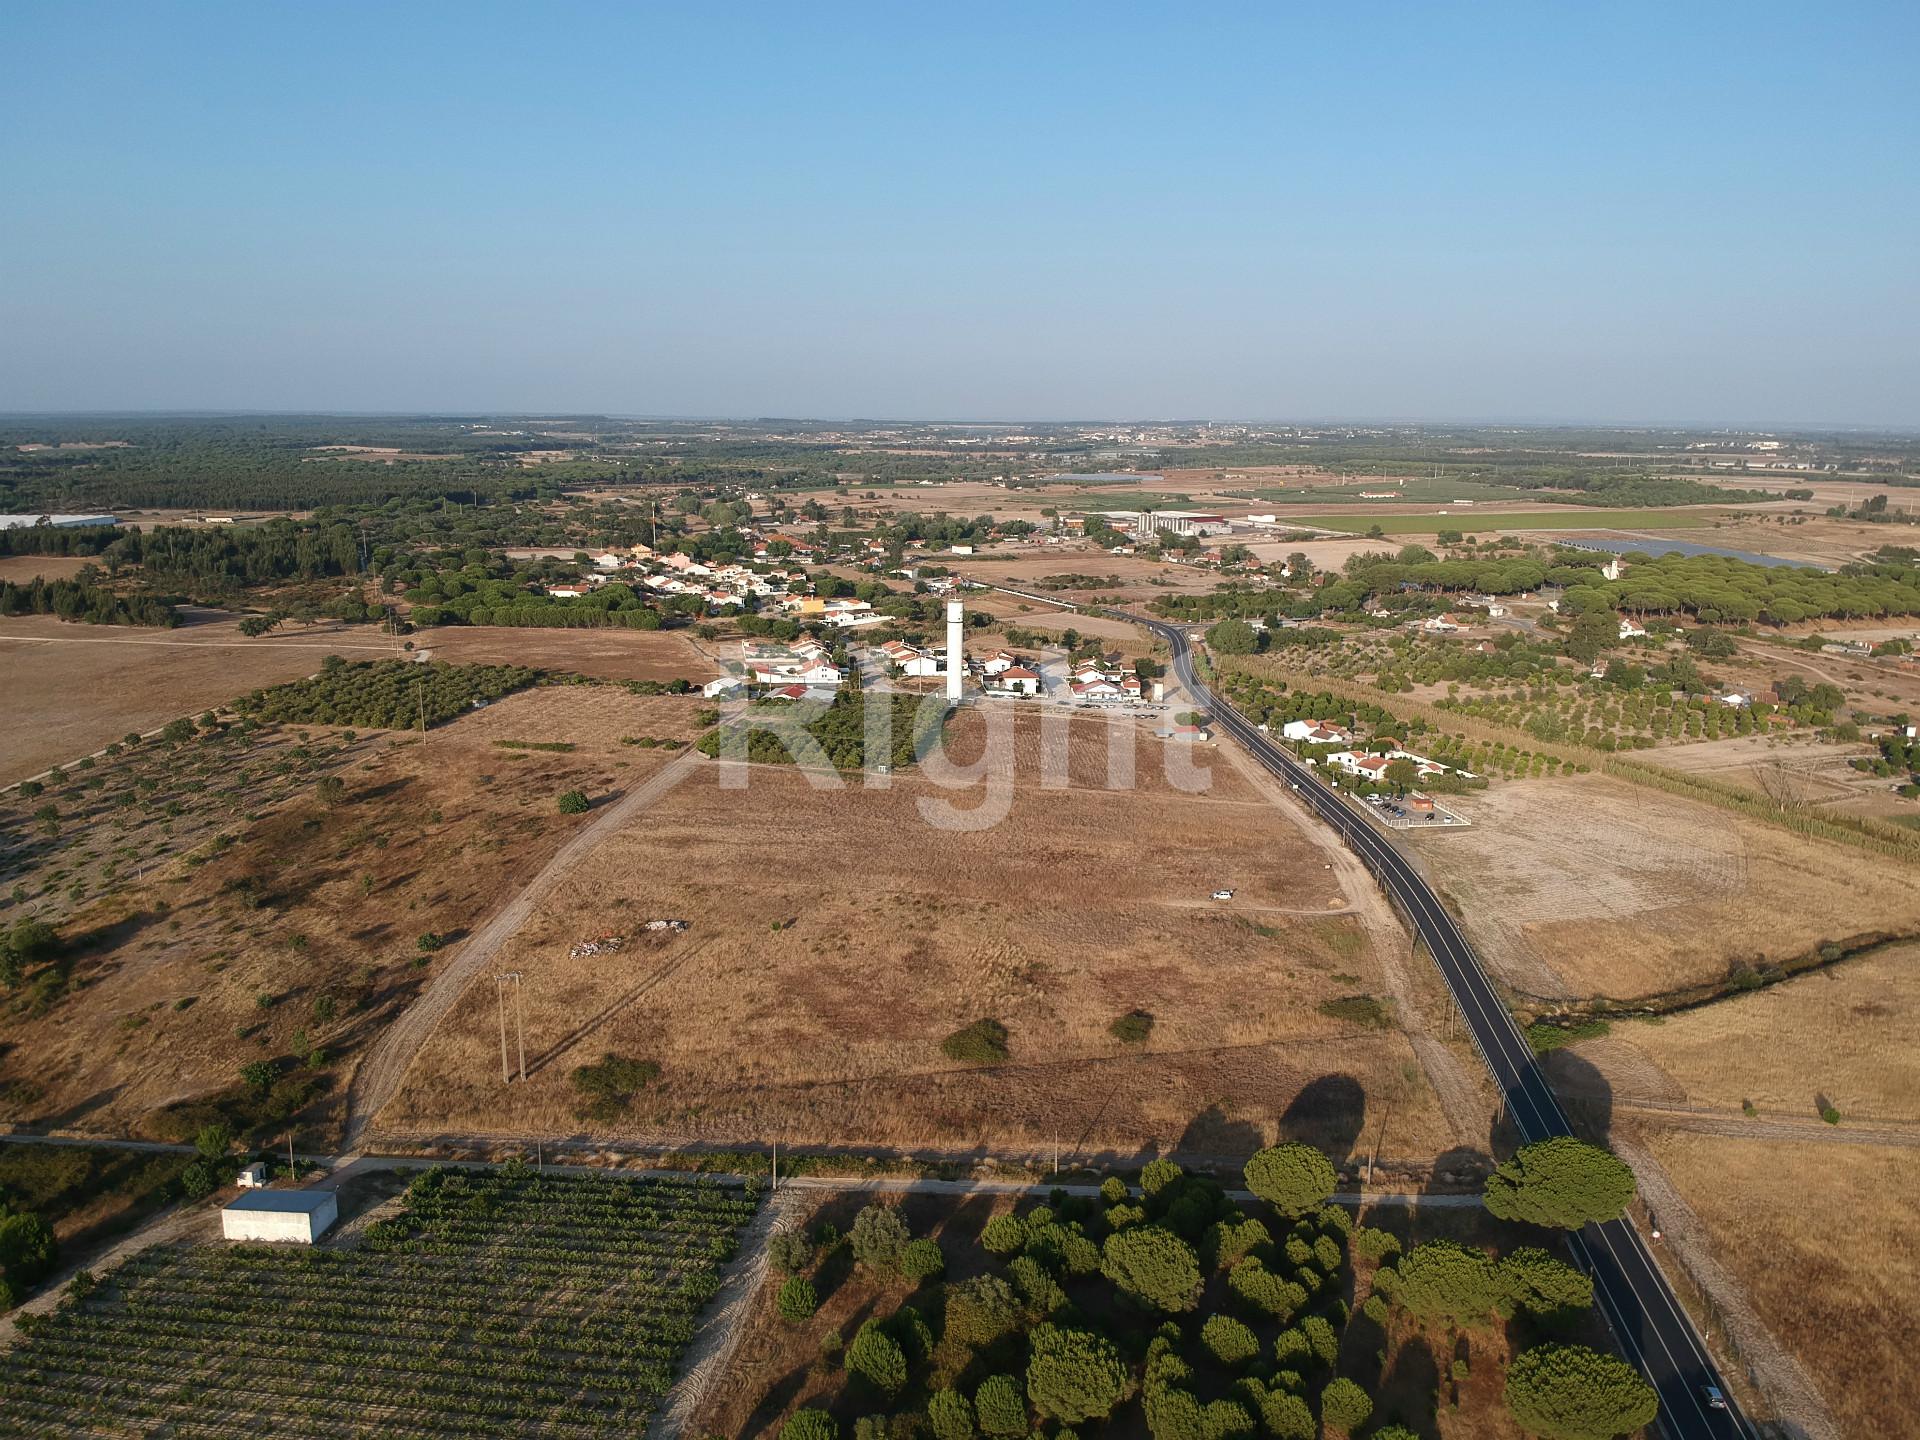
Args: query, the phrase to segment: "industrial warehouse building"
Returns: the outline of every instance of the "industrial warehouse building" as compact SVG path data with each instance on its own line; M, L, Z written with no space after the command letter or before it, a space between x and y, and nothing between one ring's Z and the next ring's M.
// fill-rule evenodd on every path
M337 1197L335 1192L312 1190L259 1189L240 1196L221 1210L223 1238L230 1240L280 1242L312 1244L337 1221Z

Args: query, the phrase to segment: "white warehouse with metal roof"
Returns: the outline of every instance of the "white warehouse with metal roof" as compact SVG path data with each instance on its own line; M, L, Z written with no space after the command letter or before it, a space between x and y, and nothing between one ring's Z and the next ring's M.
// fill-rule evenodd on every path
M281 1242L312 1244L332 1226L338 1218L337 1196L333 1191L274 1189L257 1189L241 1195L222 1209L222 1233L226 1240Z

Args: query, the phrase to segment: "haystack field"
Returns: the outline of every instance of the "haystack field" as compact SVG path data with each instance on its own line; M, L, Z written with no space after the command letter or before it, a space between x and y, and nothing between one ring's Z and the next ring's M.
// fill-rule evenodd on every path
M1806 955L1824 942L1871 934L1911 934L1920 923L1913 870L1848 846L1806 838L1783 828L1613 778L1593 776L1506 782L1461 803L1474 829L1419 839L1417 850L1444 894L1454 900L1497 975L1524 996L1630 998L1720 980L1736 960L1758 965Z
M1362 999L1387 990L1373 944L1313 842L1215 754L1209 789L1188 794L1163 771L1160 745L1131 726L1121 732L1138 747L1132 788L1106 789L1110 751L1104 727L1075 724L1051 788L1042 788L1042 755L1060 751L1033 716L1020 718L1010 752L987 767L1016 781L1006 818L979 830L929 825L923 803L992 804L909 772L874 790L780 768L710 765L583 861L502 955L500 968L523 972L529 1082L502 1087L494 984L476 984L422 1051L376 1127L393 1135L568 1132L659 1143L710 1142L1046 1150L1056 1141L1080 1159L1154 1153L1243 1154L1282 1132L1317 1139L1341 1155L1377 1145L1382 1158L1429 1157L1455 1144L1404 1036ZM586 1121L571 1072L608 1054L658 1064L661 1074L616 1118ZM973 1064L943 1054L942 1039L980 1019L1005 1026L1007 1059ZM956 722L955 763L980 755L982 716L972 711ZM1109 1026L1135 1010L1153 1017L1144 1042L1116 1039ZM618 953L569 957L580 940L628 936ZM685 933L647 934L650 919L685 919Z

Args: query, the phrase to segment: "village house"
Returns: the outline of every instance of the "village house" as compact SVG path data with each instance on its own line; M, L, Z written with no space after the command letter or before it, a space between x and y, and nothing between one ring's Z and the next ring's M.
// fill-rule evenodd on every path
M998 673L992 683L992 687L1027 696L1038 695L1041 679L1038 672L1023 665L1016 664Z
M1644 637L1649 633L1645 628L1629 618L1622 617L1618 629L1618 638L1623 641L1631 638Z
M1319 720L1294 720L1283 725L1281 732L1283 739L1313 744L1337 743L1352 746L1355 737L1343 727L1331 721Z

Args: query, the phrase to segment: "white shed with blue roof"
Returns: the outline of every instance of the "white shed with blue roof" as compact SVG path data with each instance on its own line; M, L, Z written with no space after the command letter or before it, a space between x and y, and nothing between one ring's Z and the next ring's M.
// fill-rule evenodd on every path
M259 1189L240 1196L221 1211L223 1235L227 1240L281 1242L312 1244L336 1222L338 1213L336 1192L317 1190Z

